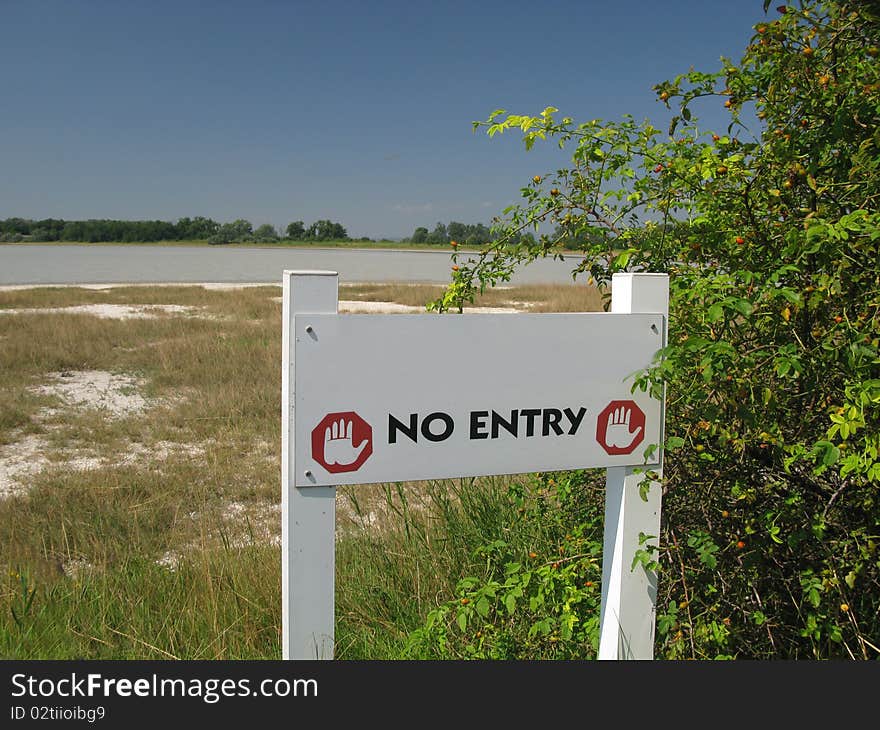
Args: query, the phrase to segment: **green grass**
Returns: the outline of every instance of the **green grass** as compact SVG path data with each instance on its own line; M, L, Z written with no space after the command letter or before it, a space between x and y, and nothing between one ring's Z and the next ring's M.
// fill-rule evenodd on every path
M0 626L0 658L20 659L280 659L279 621L280 562L276 550L262 546L236 550L202 553L172 571L138 555L131 555L112 567L79 577L51 580L36 576L25 566L10 569L3 594L4 621Z
M154 319L113 320L73 314L0 314L0 454L11 454L29 438L38 440L40 462L19 491L0 500L0 656L10 658L280 658L280 639L280 350L281 318L278 286L214 291L195 286L123 287L95 291L68 286L0 292L0 309L33 308L94 304L183 304L205 316L160 316ZM559 527L550 535L542 521L524 520L509 491L516 478L340 487L337 505L337 656L341 659L402 658L410 633L422 625L428 612L456 595L458 580L486 568L475 548L503 537L517 556L559 541ZM58 396L34 391L56 372L104 371L136 378L149 407L142 412L113 417L99 409L69 407ZM341 288L340 297L425 303L435 292L429 287ZM542 290L560 308L598 301L595 292L572 286ZM539 290L497 290L485 303L536 301ZM105 461L98 468L80 469L73 460L82 457Z

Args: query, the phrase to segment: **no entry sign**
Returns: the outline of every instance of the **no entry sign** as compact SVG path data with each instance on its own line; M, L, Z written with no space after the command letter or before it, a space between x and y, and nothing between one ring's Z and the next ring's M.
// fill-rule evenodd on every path
M648 366L662 345L663 316L654 314L564 314L406 315L295 314L295 363L296 483L298 487L433 479L598 467L643 465L657 462L663 405L647 393L633 389L633 374Z
M658 574L632 561L637 551L655 546L660 530L661 486L652 476L662 474L663 402L633 387L635 374L650 365L666 343L667 275L645 273L613 275L611 313L468 315L338 315L338 278L335 271L284 271L282 351L282 656L286 659L333 659L335 643L335 502L337 485L606 467L605 517L599 659L652 658Z

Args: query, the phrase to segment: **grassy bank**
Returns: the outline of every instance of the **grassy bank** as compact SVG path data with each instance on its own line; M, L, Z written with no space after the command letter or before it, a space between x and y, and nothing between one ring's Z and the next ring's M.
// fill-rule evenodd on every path
M280 641L280 290L275 285L216 291L194 286L109 288L48 287L0 292L0 440L0 656L7 658L278 658ZM557 550L587 537L569 534L565 522L537 518L557 497L536 477L340 487L337 502L337 656L342 659L436 656L437 642L411 639L430 613L461 597L461 578L492 569L501 554L540 566L553 564ZM538 311L596 310L601 300L594 290L575 285L493 290L475 304ZM398 285L341 286L340 299L424 305L441 287ZM479 548L504 542L491 561ZM595 572L593 562L577 562L582 570Z

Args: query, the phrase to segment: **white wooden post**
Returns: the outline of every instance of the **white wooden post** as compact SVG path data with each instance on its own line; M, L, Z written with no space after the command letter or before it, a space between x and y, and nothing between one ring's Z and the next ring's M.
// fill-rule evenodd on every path
M659 482L651 481L646 502L639 495L639 486L644 478L644 473L636 473L632 467L607 468L606 485L600 637L598 660L652 659L656 612L657 574L638 565L631 568L636 551L658 543L660 528L661 488ZM659 313L665 315L661 345L666 346L669 292L668 275L647 273L620 273L612 276L611 313ZM639 544L639 534L653 536L644 545ZM662 476L662 462L652 470ZM665 437L661 425L661 444Z
M335 579L335 512L336 486L298 488L296 480L294 412L295 344L298 333L291 331L294 313L336 313L338 306L338 272L285 270L283 274L282 338L282 659L333 659L334 645Z

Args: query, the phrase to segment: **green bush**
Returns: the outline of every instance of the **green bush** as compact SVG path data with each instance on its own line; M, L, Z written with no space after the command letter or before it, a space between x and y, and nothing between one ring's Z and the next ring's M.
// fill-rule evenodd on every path
M581 659L594 657L597 650L601 577L602 517L601 491L596 488L597 472L570 472L537 475L533 480L509 485L508 493L516 514L503 537L484 543L473 552L482 570L458 581L455 594L429 613L423 626L410 634L404 655L413 658L444 659Z

